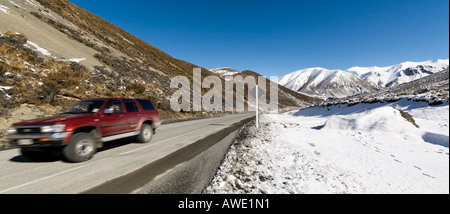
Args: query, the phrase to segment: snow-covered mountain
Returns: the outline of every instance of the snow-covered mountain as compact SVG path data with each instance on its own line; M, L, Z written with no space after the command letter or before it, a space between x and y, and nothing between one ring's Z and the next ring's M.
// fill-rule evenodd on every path
M341 98L355 95L367 92L370 93L384 87L390 87L413 81L429 75L443 70L449 66L449 59L443 60L432 60L421 62L405 62L395 65L384 67L353 67L344 71L340 70L329 70L324 68L316 67L300 70L286 75L281 78L278 83L295 91L315 96Z
M222 67L224 68L208 69L212 72L217 74L222 77L231 76L235 75L236 74L240 73L239 71L232 68L226 67Z
M341 98L349 96L368 92L368 93L376 91L377 89L352 73L340 70L330 70L318 67L308 68L309 69L300 70L284 76L280 79L278 83L295 91L311 95L323 97L332 97Z
M449 66L449 59L441 60L432 60L421 62L405 62L395 65L384 67L353 67L347 70L347 71L356 75L378 88L395 86L404 83L413 81L429 75L443 70Z

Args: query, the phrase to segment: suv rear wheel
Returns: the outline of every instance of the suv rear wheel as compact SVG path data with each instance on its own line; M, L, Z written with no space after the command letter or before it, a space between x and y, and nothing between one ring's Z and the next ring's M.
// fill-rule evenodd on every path
M83 133L77 133L72 136L70 141L67 146L63 148L63 154L66 159L71 162L80 162L88 160L92 158L96 151L96 145L95 140L91 134L82 132Z
M153 136L153 130L151 125L147 124L143 124L141 128L140 133L137 138L138 141L142 143L146 143L150 142Z

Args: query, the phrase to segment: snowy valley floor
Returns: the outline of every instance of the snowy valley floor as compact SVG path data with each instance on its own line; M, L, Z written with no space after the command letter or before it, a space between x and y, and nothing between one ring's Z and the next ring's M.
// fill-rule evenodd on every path
M403 99L393 103L358 104L348 107L347 105L324 107L316 107L280 114L265 114L261 116L260 128L256 128L253 124L249 124L241 130L225 158L223 163L209 187L203 192L208 193L445 193L449 194L449 108L448 103L438 106L429 106L424 102L416 102Z

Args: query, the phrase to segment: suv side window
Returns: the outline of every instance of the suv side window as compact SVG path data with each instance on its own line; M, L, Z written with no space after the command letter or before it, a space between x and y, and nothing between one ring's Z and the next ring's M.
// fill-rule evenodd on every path
M150 100L144 99L136 99L144 110L155 110L155 108Z
M139 112L139 109L136 104L134 100L130 99L124 99L124 101L125 107L127 112Z
M109 100L105 108L106 109L110 108L109 109L113 110L113 113L121 113L123 112L122 101L119 99L112 99L110 100Z

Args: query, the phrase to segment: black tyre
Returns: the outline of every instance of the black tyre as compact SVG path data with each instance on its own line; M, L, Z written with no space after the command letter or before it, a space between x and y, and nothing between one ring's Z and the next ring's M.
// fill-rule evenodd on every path
M21 148L20 151L21 149L22 158L26 161L47 161L52 156L53 152L54 151L45 150L41 150L30 148Z
M66 160L70 162L82 162L88 160L92 158L96 151L96 145L95 140L91 134L87 133L77 133L72 136L70 141L67 146L63 148L63 154Z
M153 130L152 126L148 124L143 124L141 128L140 133L137 138L138 142L142 143L146 143L150 142L152 138L154 133Z

